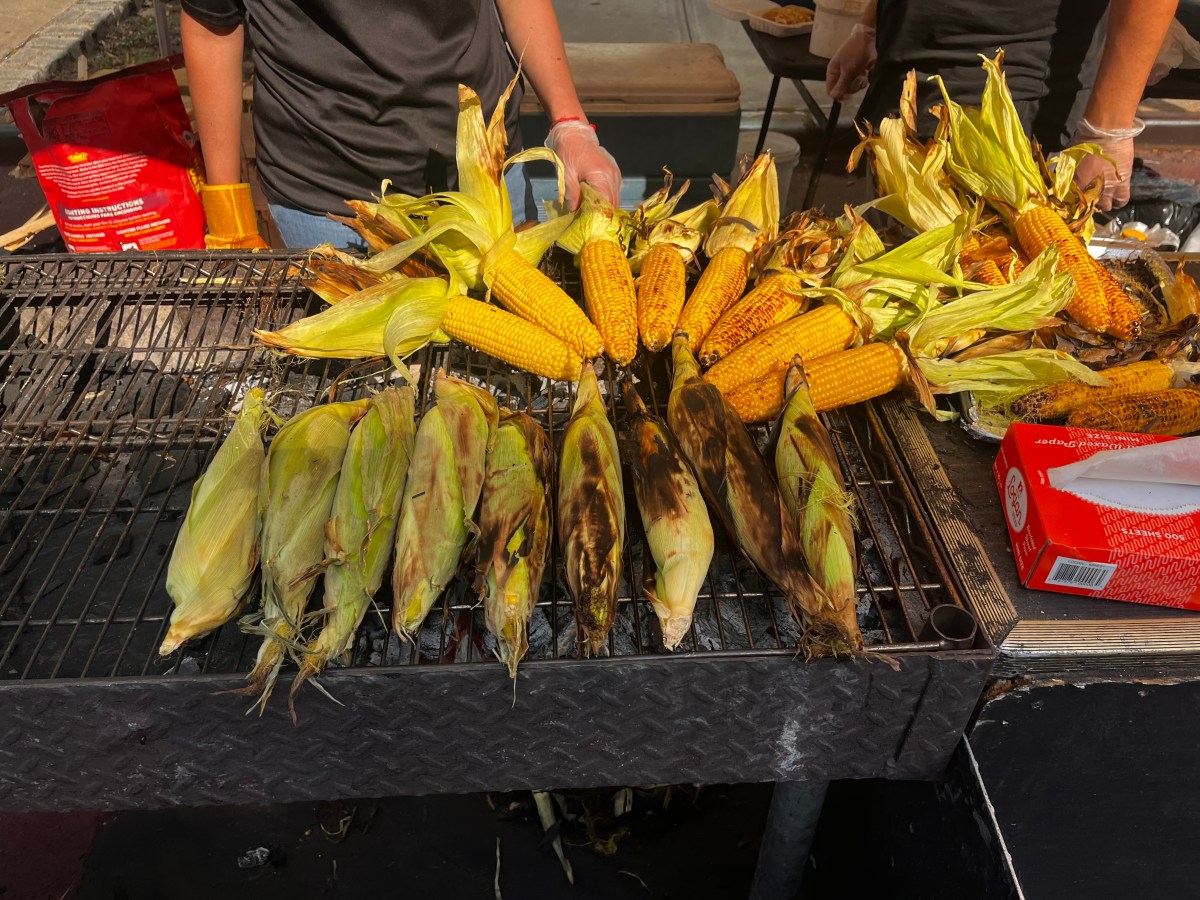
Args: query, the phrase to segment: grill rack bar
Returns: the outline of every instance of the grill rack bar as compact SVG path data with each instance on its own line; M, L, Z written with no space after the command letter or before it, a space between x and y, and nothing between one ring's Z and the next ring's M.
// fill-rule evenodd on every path
M287 416L336 390L340 400L381 383L389 366L277 360L252 342L249 329L258 321L274 326L320 304L288 274L303 262L288 254L208 254L28 257L8 264L0 291L0 546L0 608L0 680L84 679L233 673L246 671L257 641L229 625L166 661L156 656L171 607L162 586L171 540L187 501L192 479L206 466L228 425L227 408L250 383L278 389L280 415ZM878 652L931 649L916 638L931 605L960 602L936 539L915 500L915 492L879 407L874 404L829 416L835 446L861 510L859 614L870 648ZM691 630L677 656L793 654L795 637L784 600L721 541ZM493 666L480 612L459 579L427 622L417 645L401 645L388 629L387 597L361 627L353 655L356 668L483 663ZM465 378L500 388L539 420L554 440L569 416L574 388L554 384L546 397L532 389L534 378L487 357L455 348L428 348L416 356L420 410L432 400L430 374L443 364ZM631 497L625 592L608 652L615 658L665 654L648 601L632 595L648 561ZM531 645L531 659L573 659L573 611L560 579L557 539L534 624L547 633ZM633 366L649 409L665 416L666 366L661 357ZM575 271L560 265L558 279L578 295ZM611 367L603 375L610 399L620 397Z

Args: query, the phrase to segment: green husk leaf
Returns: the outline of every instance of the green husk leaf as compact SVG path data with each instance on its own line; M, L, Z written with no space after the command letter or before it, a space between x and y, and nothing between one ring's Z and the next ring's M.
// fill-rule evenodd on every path
M917 357L915 361L920 373L929 383L934 394L951 394L969 390L986 406L1006 405L1017 397L1035 388L1073 377L1086 384L1102 385L1106 382L1102 376L1065 352L1046 349L1029 349L999 353L961 361Z

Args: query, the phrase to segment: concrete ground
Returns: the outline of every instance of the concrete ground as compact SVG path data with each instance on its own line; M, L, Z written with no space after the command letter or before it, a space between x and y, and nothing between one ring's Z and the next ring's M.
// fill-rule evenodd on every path
M0 60L2 60L29 38L40 31L53 19L75 5L75 0L45 0L39 3L31 3L26 0L0 0Z

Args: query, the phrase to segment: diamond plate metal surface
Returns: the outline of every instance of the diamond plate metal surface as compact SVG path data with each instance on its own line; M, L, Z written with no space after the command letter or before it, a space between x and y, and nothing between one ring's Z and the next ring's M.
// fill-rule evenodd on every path
M993 662L991 653L905 654L896 670L881 660L806 663L786 657L530 663L522 668L515 693L499 666L448 671L431 667L333 673L323 679L342 707L309 690L299 698L300 725L293 727L280 703L261 718L244 715L245 699L215 692L241 684L230 678L19 683L0 688L0 809L13 811L134 808L328 799L408 794L691 782L700 783L864 777L931 778L941 773L967 722Z

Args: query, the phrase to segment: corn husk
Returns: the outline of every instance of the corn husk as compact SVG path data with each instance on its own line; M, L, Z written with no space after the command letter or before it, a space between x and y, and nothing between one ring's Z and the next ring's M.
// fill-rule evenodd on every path
M261 541L262 586L262 621L251 629L265 635L244 693L259 696L260 714L272 690L286 652L297 647L304 611L315 584L313 573L324 558L325 526L330 517L333 501L352 426L367 412L371 400L325 404L306 410L285 423L272 440L265 464L265 471L260 498L263 521Z
M649 413L629 380L623 384L626 407L630 412L630 426L638 451L636 459L629 460L634 479L634 491L647 540L655 566L653 585L643 587L659 620L666 649L675 650L691 626L697 597L707 577L714 550L714 533L700 488L674 436L661 419Z
M476 528L475 519L484 478L487 452L494 442L499 413L494 398L487 392L439 372L435 385L437 404L425 414L418 429L408 487L405 492L396 537L396 557L392 579L394 599L392 623L399 637L413 639L430 610L457 569L463 551Z
M558 532L566 579L574 600L579 633L578 642L585 654L600 655L615 619L621 583L625 526L625 503L617 442L591 361L584 361L571 418L561 440L558 479Z
M777 429L774 463L780 491L785 507L799 529L807 567L827 601L816 615L808 615L805 623L812 642L836 656L852 656L862 651L863 642L856 614L853 496L844 489L844 479L831 438L813 407L799 357L787 372L785 405Z
M333 500L332 513L325 527L324 561L324 617L319 635L306 646L288 699L295 720L293 699L303 682L322 672L328 660L350 650L354 635L381 583L391 557L398 514L414 444L414 400L412 387L388 387L372 398L370 408L351 432Z
M805 569L799 531L787 511L775 481L751 435L716 387L702 380L697 362L688 349L686 336L678 333L672 344L674 375L668 406L668 422L691 466L711 510L753 565L783 592L795 619L801 625L817 617L828 602ZM820 652L820 648L809 646L808 652Z
M263 390L255 388L248 391L232 428L205 472L197 479L167 568L166 589L174 604L168 633L158 651L166 656L188 640L206 634L233 619L241 608L258 565L260 528L259 491L265 453L262 435L268 413Z
M630 258L631 269L636 273L640 272L642 264L651 249L660 244L668 244L677 248L687 264L694 264L697 253L712 225L720 215L721 207L714 199L661 220L644 222L636 231L636 236Z
M525 413L505 412L497 429L494 445L488 456L479 514L480 538L476 585L484 604L487 629L497 638L497 655L507 667L510 677L515 678L518 664L528 649L528 622L538 598L551 536L550 485L553 472L553 456L543 429Z
M774 240L778 229L780 206L777 175L775 164L769 152L763 152L754 162L747 173L724 202L720 216L713 224L704 242L704 252L710 259L726 247L737 247L752 255L762 246Z

